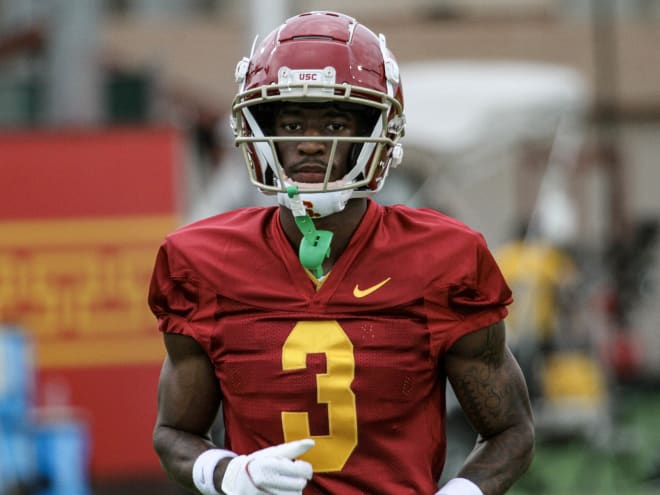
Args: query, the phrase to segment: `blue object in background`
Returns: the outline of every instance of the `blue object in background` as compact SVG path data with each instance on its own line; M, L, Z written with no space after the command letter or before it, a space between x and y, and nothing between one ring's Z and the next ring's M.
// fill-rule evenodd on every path
M34 432L32 428L32 412L34 405L34 388L35 381L32 344L29 336L18 327L13 325L0 324L0 495L8 493L20 493L20 490L27 490L37 482L36 467L36 454Z
M19 326L0 324L0 420L6 424L26 422L34 406L35 394L35 374L33 360L33 350L32 343L28 335Z
M35 427L36 439L37 469L40 477L46 481L45 486L36 493L39 495L91 495L91 490L88 475L89 443L89 432L85 423L75 418L76 417L64 417L41 420Z
M32 343L28 334L18 326L0 324L0 495L27 493L38 495L91 495L88 471L90 437L87 424L75 411L67 407L47 407L37 411L35 403L36 373L34 368Z
M33 432L25 422L19 425L9 424L4 420L0 420L0 495L12 493L29 493L29 489L38 483L36 468L36 453Z

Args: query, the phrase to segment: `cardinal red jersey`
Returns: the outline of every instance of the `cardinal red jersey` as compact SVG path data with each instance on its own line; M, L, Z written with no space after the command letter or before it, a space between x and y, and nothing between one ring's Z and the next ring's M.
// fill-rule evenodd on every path
M162 331L192 336L205 349L215 366L222 393L227 447L241 454L295 439L312 437L317 444L301 458L311 462L315 473L304 494L368 494L417 495L434 493L445 459L445 381L441 363L443 354L460 336L501 320L512 295L482 237L459 222L434 211L401 206L383 207L370 200L365 216L321 287L317 291L279 225L279 208L249 208L226 213L186 226L169 235L158 253L150 291L150 304Z

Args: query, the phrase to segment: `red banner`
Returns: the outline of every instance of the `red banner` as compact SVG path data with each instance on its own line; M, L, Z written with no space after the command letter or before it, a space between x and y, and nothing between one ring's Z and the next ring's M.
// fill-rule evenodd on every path
M156 251L164 235L177 225L182 177L182 150L178 135L171 129L128 129L104 131L78 131L12 132L0 134L0 182L3 192L0 202L0 319L20 324L34 336L41 402L53 401L52 390L89 419L92 436L92 475L103 477L160 473L160 466L152 450L150 437L156 410L156 381L165 351L146 303L147 286Z

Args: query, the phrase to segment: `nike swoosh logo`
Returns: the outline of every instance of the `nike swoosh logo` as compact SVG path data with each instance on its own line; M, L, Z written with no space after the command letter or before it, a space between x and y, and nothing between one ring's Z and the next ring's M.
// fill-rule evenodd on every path
M389 277L384 280L370 287L363 290L360 289L358 284L354 287L353 294L355 298L362 298L368 296L382 287L390 281L392 277Z

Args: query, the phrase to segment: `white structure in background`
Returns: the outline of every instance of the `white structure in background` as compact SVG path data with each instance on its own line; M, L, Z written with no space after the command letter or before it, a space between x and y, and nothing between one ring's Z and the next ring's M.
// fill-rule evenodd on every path
M290 1L286 0L270 0L266 1L260 0L250 0L247 4L251 32L246 34L250 37L248 47L250 47L256 35L261 40L280 24L281 22L294 14L291 9Z
M404 150L418 162L412 164L405 158L401 168L409 166L423 169L427 177L416 196L436 199L439 205L448 208L449 212L486 233L488 239L500 242L511 234L511 221L514 215L515 177L520 148L526 143L545 142L552 146L552 152L541 188L535 213L548 234L559 235L564 240L574 234L576 226L572 202L564 187L579 148L583 131L582 127L590 99L585 83L577 72L565 67L519 62L431 61L401 65L407 122Z
M103 103L101 83L101 70L98 32L101 13L100 0L52 0L48 2L47 23L47 86L47 120L49 124L81 126L99 124L101 120Z

